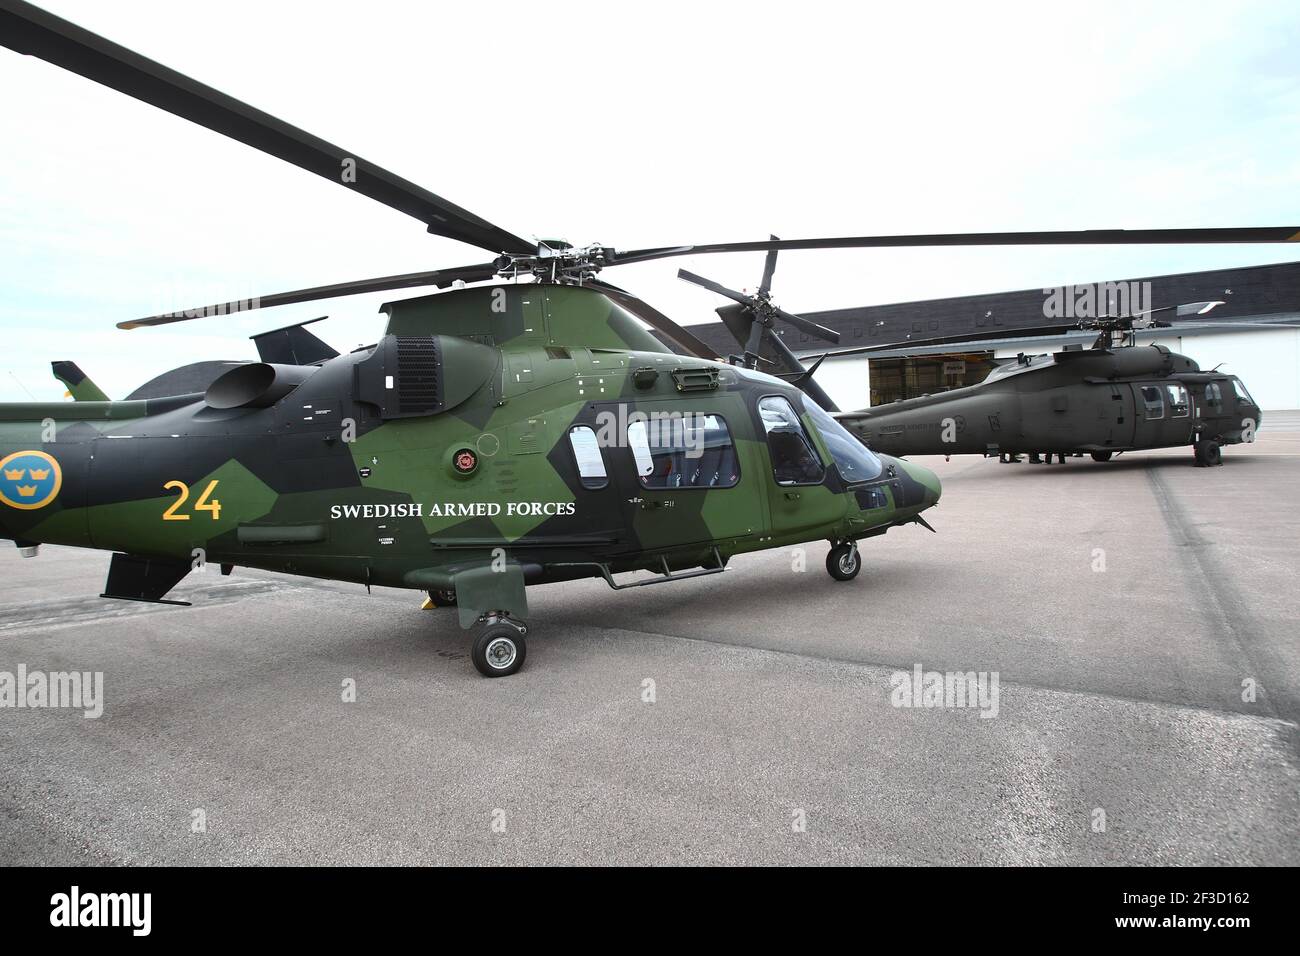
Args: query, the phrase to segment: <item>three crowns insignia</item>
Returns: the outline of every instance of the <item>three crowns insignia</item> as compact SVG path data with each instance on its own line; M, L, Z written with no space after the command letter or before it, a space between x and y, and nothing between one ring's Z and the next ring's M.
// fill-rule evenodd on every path
M32 480L38 482L48 479L50 475L50 469L28 469L20 468L15 470L3 469L3 475L6 480L16 482L21 480L29 474ZM33 483L28 485L17 485L15 489L19 497L26 498L35 498L39 487Z

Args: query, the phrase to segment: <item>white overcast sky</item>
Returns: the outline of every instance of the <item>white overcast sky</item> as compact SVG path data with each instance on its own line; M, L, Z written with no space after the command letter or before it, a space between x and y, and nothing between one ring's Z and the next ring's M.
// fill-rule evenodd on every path
M1300 4L1278 3L757 3L671 2L538 5L534 3L292 2L285 0L44 0L45 8L381 164L516 233L625 247L762 238L955 231L1296 224L1300 219ZM254 358L249 333L328 313L317 331L340 351L378 338L378 303L417 292L357 297L130 333L112 328L121 319L317 284L483 261L479 250L425 234L421 224L326 181L42 62L0 49L0 324L0 400L58 399L48 360L72 358L116 398L165 368L204 358ZM800 311L1299 259L1297 246L811 252L782 254L773 291L781 306ZM720 299L674 278L680 265L739 288L758 282L760 254L655 262L605 273L686 324L710 318Z

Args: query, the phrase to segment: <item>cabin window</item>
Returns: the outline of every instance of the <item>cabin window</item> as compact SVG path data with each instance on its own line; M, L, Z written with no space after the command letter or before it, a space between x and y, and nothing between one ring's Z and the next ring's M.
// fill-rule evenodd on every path
M595 490L608 486L608 477L596 434L589 426L579 425L569 429L569 439L581 484L585 489Z
M1186 388L1181 384L1171 384L1165 386L1169 401L1171 418L1177 418L1188 417L1190 410L1190 405Z
M805 411L821 436L836 465L842 479L849 484L871 480L880 476L883 470L882 462L873 452L855 438L837 421L810 398L804 397L803 402Z
M719 415L706 414L652 417L648 420L637 419L628 423L628 438L641 486L653 489L695 488L722 488L737 485L739 478L739 463L728 427Z
M1141 391L1145 407L1145 416L1147 420L1154 420L1163 418L1164 412L1164 406L1160 388L1156 386L1142 386Z
M797 415L787 400L780 396L769 396L761 399L757 406L765 429L775 480L779 485L819 484L824 476L824 467L810 443Z

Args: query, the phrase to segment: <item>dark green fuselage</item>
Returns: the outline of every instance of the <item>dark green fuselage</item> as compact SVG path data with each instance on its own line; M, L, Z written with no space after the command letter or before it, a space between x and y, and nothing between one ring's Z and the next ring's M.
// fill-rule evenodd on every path
M1226 444L1252 441L1263 415L1238 378L1219 371L1201 371L1195 361L1159 345L1066 351L1011 362L994 370L983 383L835 416L871 449L892 455L1015 454L1040 452L1061 454L1094 453L1103 455L1132 450L1187 446L1204 439Z
M233 565L377 585L458 591L465 627L489 610L524 615L523 585L642 569L665 571L713 565L736 554L822 539L842 541L866 537L910 521L939 498L939 480L921 466L884 458L880 475L851 486L841 478L798 390L776 378L671 353L599 292L572 286L536 284L467 289L390 303L387 335L377 346L306 367L259 366L293 380L284 395L247 384L249 402L232 408L212 408L214 393L145 402L96 402L0 406L0 457L39 452L57 461L61 487L43 506L23 508L0 502L0 534L17 542L83 546L173 562ZM627 444L601 448L605 483L581 480L569 429L611 415L657 411L714 415L724 421L735 449L721 482L647 489ZM816 483L778 484L757 402L769 394L783 396L797 409L825 470ZM51 489L40 484L0 486L42 501ZM19 456L13 463L41 474L38 459Z

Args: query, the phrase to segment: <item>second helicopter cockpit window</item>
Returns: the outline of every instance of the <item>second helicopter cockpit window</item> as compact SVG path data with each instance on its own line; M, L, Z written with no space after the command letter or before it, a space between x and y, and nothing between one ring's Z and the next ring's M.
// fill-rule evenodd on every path
M1170 413L1172 418L1188 417L1190 410L1187 391L1183 385L1170 383L1165 386L1169 401Z
M1141 391L1145 408L1145 416L1147 420L1162 419L1164 414L1164 405L1159 386L1142 386Z

